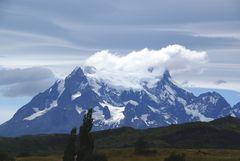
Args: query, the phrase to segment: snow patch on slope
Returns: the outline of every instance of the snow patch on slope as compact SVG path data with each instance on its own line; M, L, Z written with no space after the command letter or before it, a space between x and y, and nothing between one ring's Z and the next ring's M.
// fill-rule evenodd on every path
M150 114L143 114L143 116L142 114L140 118L144 121L144 122L147 126L148 125L148 121L147 123L149 115Z
M218 98L212 97L210 97L210 101L209 99L210 103L211 103L215 105L216 105L216 104L218 100Z
M93 115L92 117L94 118L95 121L101 120L99 121L104 121L104 115L102 110L100 110L100 109L97 105L94 109L92 116Z
M104 102L105 103L100 103L102 107L103 107L107 106L110 112L111 116L111 118L108 118L110 119L103 121L107 124L110 125L116 123L120 123L121 120L124 119L124 115L123 113L125 109L125 107L120 107L114 106L108 103Z
M157 109L153 107L148 105L148 107L152 112L156 113L160 113L160 110Z
M30 121L35 119L39 117L44 115L45 114L53 108L58 106L58 103L57 102L59 97L61 96L65 89L64 84L65 86L65 81L63 80L58 80L57 83L58 83L58 87L57 89L58 93L58 97L57 99L52 101L49 105L49 106L43 109L44 110L39 110L39 108L33 108L33 109L35 113L33 113L33 114L29 116L24 118L23 120L25 120Z
M35 119L45 114L52 109L52 108L57 107L57 101L56 100L52 102L49 107L42 110L39 110L38 108L37 112L36 112L33 114L23 119L24 120L30 121Z
M79 92L77 92L71 96L71 100L75 100L77 98L81 96L81 92L77 91Z
M58 88L57 88L59 95L58 93L58 98L61 96L65 89L65 80L59 80L58 83Z
M129 104L127 103L134 105L134 106L138 106L139 104L139 103L133 100L131 100L124 102L125 105Z
M82 108L78 106L75 107L75 108L78 113L79 114L80 114L84 111L83 108Z
M195 104L187 106L186 105L185 110L187 114L192 116L192 118L197 118L201 121L206 122L214 120L212 119L214 118L209 118L200 113L198 109L199 108L198 105L193 105Z
M176 92L168 85L166 85L164 86L166 90L167 90L169 94L175 96L176 94Z

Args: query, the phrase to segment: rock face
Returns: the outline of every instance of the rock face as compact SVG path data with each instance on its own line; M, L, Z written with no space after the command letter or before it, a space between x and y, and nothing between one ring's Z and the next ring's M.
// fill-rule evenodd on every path
M235 105L233 109L222 96L215 92L204 93L197 97L190 92L178 86L172 79L168 71L165 71L158 81L153 85L149 86L147 81L141 82L141 89L119 88L112 86L107 82L90 78L86 75L95 71L89 67L83 71L81 68L76 68L72 73L63 80L57 81L47 90L35 96L32 100L17 111L13 118L0 126L0 136L16 136L30 134L68 133L71 128L79 126L84 115L89 108L93 108L94 130L100 130L125 126L137 128L148 128L195 121L208 121L228 115L240 116L240 104Z
M240 117L240 102L239 102L235 105L234 105L232 110L233 112L233 116Z

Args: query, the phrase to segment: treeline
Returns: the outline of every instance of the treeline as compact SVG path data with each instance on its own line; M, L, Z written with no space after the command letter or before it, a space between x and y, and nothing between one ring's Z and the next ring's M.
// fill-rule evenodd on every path
M227 117L211 122L199 122L189 123L177 125L173 125L166 127L161 127L157 128L140 130L127 127L116 129L112 129L101 131L96 132L92 132L94 137L95 149L106 148L110 149L113 148L129 148L133 147L138 138L142 138L148 142L151 148L184 148L199 149L203 148L228 149L240 149L240 120L236 118L231 118ZM40 135L24 136L12 138L6 138L0 137L0 150L11 151L15 155L20 155L28 153L28 155L37 155L42 154L46 155L51 154L62 154L66 146L67 140L68 142L69 135L65 134L50 134L46 135Z

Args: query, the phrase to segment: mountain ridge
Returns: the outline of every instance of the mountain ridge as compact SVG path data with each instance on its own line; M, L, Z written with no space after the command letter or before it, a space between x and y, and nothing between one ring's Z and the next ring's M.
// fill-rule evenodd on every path
M142 87L137 89L133 88L116 87L106 80L100 80L90 76L96 72L96 69L92 67L85 67L84 69L77 67L63 80L58 80L47 90L35 96L32 100L17 111L13 118L0 126L0 135L5 136L16 136L28 134L35 134L44 133L48 134L55 133L67 133L71 128L76 127L81 123L83 116L89 108L93 108L94 128L95 131L128 126L143 129L145 128L156 127L195 121L209 121L229 115L236 116L240 116L240 111L233 109L225 99L219 94L215 92L209 92L196 96L192 93L178 86L172 79L168 69L159 77L155 83L143 80L138 84Z

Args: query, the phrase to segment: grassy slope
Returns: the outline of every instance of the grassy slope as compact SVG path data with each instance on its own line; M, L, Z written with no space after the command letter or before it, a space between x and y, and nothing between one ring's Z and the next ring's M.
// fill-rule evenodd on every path
M151 147L172 148L211 148L240 149L240 120L235 118L227 117L212 122L206 123L197 122L193 123L189 123L180 125L173 125L166 127L142 130L138 130L130 128L123 128L98 132L95 132L94 134L96 146L98 149L105 148L126 148L131 147L134 143L139 137L143 137L148 142ZM26 152L34 154L38 154L45 153L53 154L62 153L67 140L68 135L40 135L36 136L28 136L13 138L0 138L0 149L8 150L17 154L22 152Z
M96 142L99 147L130 147L133 145L137 138L142 137L153 147L157 147L194 148L235 148L240 149L240 120L235 118L230 117L226 117L212 122L206 123L198 122L182 124L183 125L172 125L167 127L157 128L142 130L137 130L129 128L126 128L97 132L95 136L96 138Z
M27 136L12 138L0 138L0 150L6 151L17 154L20 153L29 153L33 154L50 153L61 153L67 141L67 135L39 135L35 136Z
M106 154L108 157L109 161L163 161L165 157L167 157L171 152L184 153L186 154L186 157L187 161L239 161L240 159L240 150L229 150L199 149L200 150L192 149L159 149L157 150L157 154L150 156L142 156L136 155L133 153L133 149L130 149L126 148L124 149L109 149L101 150L101 152ZM61 158L61 156L57 155L53 156L35 156L23 158L17 158L17 161L59 161Z

